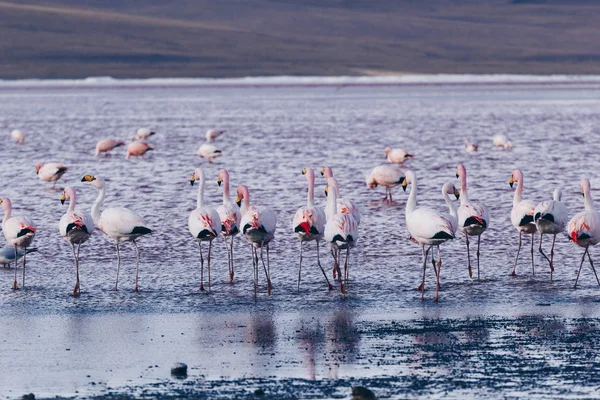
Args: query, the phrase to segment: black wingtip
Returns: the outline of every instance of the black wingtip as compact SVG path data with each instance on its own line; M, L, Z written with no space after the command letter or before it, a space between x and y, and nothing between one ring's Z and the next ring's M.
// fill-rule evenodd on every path
M132 230L131 234L137 234L141 235L150 234L153 232L152 230L146 227L141 226L137 226Z

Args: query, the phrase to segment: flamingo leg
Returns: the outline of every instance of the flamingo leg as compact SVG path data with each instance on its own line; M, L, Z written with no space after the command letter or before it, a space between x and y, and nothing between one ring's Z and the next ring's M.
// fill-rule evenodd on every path
M329 290L333 290L333 287L329 281L325 272L320 262L320 255L319 244L319 240L316 241L317 245L317 261L318 265L322 272L327 282L328 288Z
M270 277L270 268L269 251L269 245L267 242L266 246L267 262L267 268L269 279L269 285L270 289L272 287Z
M426 251L424 245L422 246L423 262L423 270L422 281L417 290L421 290L422 294L421 298L423 301L424 297L424 288L425 278L426 266L428 254L431 249L431 245Z
M25 285L25 281L26 263L26 256L27 252L25 247L24 249L23 262L22 280L22 286L24 289Z
M344 266L344 276L340 281L340 289L343 294L346 294L347 292L344 285L345 280L347 285L347 270L348 266L349 250L349 245L346 249L346 256ZM341 271L337 271L340 273L340 278L341 276ZM340 256L341 258L341 253Z
M535 275L534 258L534 239L535 235L533 232L531 235L531 254L532 270L532 274Z
M78 258L76 254L75 247L76 246L72 243L71 242L72 250L73 254L76 268L76 284L73 291L73 296L77 296L79 291L79 277L78 262Z
M331 249L331 253L334 260L333 273L333 279L336 280L337 278L337 262L336 253L332 245Z
M550 263L552 262L550 260L544 252L542 248L543 235L544 234L540 233L540 238L539 251L546 260Z
M117 260L117 270L115 286L115 291L118 291L118 281L119 277L120 261L120 247L118 241L116 242Z
M586 255L588 251L588 247L586 247L584 252L582 258L578 271L575 284L574 284L573 288L576 288L577 286L578 281L582 267L583 263L585 259L585 255Z
M253 271L254 285L254 289L255 297L256 299L257 291L258 280L257 273L257 268L256 266L257 262L255 256L255 249L253 245L251 243L251 254L253 265Z
M135 281L134 292L139 292L138 280L139 276L139 249L135 240L131 241L133 242L135 248L136 254L136 274Z
M440 283L439 283L441 272L441 268L442 262L441 257L440 248L441 247L437 246L438 250L438 254L437 269L438 271L436 279L436 291L435 302L438 302L439 296L439 291Z
M229 274L230 278L229 283L232 283L232 279L231 260L231 255L227 237L224 236L224 242L226 247L228 258L228 266Z
M211 256L212 240L210 240L209 243L208 258L207 256L208 266L208 289L210 292L211 288L211 277L210 270Z
M600 281L597 274L592 260L588 249L587 253L589 261L595 276L597 280L598 285L600 286Z
M201 242L202 241L198 240L198 244L199 248L201 265L201 274L200 291L204 291L205 290L203 284L203 271L204 261L202 251Z
M468 264L468 273L470 278L472 278L472 269L470 259L470 250L469 246L470 242L469 243L469 238L468 234L465 233L466 241L467 252Z
M519 255L522 243L522 234L520 230L519 232L519 244L517 254L516 256L514 265L513 270L511 275L514 276L516 276L516 268Z
M553 263L554 249L556 237L556 234L553 235L553 240L551 249L550 258L550 270L551 280L552 282L554 269ZM589 257L589 254L588 255Z
M480 267L479 269L480 261L480 241L481 235L478 235L477 254L476 252L477 258L477 265L478 277L478 281L480 278Z
M13 286L13 290L17 290L19 289L17 281L17 270L18 252L17 247L18 246L14 245L15 267L15 274Z
M230 279L230 283L233 283L234 275L234 264L233 245L233 236L230 236L230 242L231 256L231 260Z
M268 294L270 297L271 291L271 283L268 271L267 272L267 268L264 262L263 255L263 249L264 245L262 242L261 245L260 250L261 248L260 255L261 263L262 263L265 274L267 281L267 288Z
M391 204L393 202L392 197L391 188L388 188L389 196L389 203Z
M301 239L300 244L300 250L299 265L298 280L297 285L297 289L299 293L300 287L301 274L302 256L303 242Z

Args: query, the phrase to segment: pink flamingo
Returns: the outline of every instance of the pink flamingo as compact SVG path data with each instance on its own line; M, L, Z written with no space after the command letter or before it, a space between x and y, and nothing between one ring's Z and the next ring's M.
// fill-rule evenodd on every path
M29 247L33 241L35 235L36 229L30 219L26 217L11 217L12 207L11 201L7 198L0 199L0 203L5 214L2 223L2 227L3 233L9 245L14 247L15 257L15 276L13 285L13 289L15 290L19 289L17 282L17 262L18 248L24 249L23 260L23 269L22 286L25 287L25 274L27 247Z
M228 253L228 263L229 267L230 283L232 283L234 278L233 245L233 237L239 233L239 229L241 218L241 212L239 206L230 200L229 191L229 173L224 169L220 169L219 176L217 182L219 186L223 185L223 204L217 207L217 211L221 221L221 232L225 238L225 242ZM229 245L227 241L229 237Z
M521 171L515 168L512 173L509 183L512 189L514 183L517 182L517 188L514 195L513 202L513 207L511 213L511 221L513 225L519 233L519 245L513 270L511 275L515 277L517 263L522 243L522 233L531 234L531 258L533 275L535 274L534 261L534 235L537 230L534 220L534 212L536 205L534 202L527 200L522 200L521 198L523 187L523 175Z
M140 141L133 141L128 145L127 150L126 159L129 159L131 155L132 156L138 156L136 157L142 156L147 152L155 149L148 144L148 143Z
M98 157L100 153L107 153L114 149L114 148L125 145L125 143L121 141L118 141L112 138L108 138L110 139L104 139L99 141L96 146L95 152L95 156Z

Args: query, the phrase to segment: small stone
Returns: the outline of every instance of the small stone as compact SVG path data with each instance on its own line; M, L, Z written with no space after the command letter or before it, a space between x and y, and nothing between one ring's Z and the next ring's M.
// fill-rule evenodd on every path
M35 400L35 395L32 393L28 393L30 394L26 394L22 396L22 400Z
M374 393L370 390L364 387L358 386L360 387L352 387L352 398L355 400L377 400L377 398Z
M174 363L171 367L171 375L176 377L179 378L183 378L187 377L187 366L185 363L177 362L178 363Z
M254 395L259 396L264 396L265 394L264 390L260 389L257 389L254 391Z

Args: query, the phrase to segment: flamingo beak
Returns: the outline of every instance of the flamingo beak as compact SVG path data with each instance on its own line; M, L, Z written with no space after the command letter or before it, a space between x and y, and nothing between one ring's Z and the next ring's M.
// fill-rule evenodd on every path
M242 200L239 195L236 198L236 203L238 206L239 207L241 206Z
M91 182L96 179L95 178L95 177L91 175L85 175L81 180L81 182Z
M585 195L583 191L582 193L582 197L585 197ZM0 200L0 202L1 202L1 201Z
M404 193L405 191L406 193L407 185L406 177L402 177L401 180L401 185L403 189Z
M303 168L302 170L302 174L305 175L307 171L306 172L306 168Z
M64 191L63 193L60 200L62 205L64 205L65 201L66 201L66 197Z
M323 167L321 170L321 175L324 176L325 169Z
M454 194L457 200L460 198L460 193L455 187L454 192Z
M193 187L195 181L195 177L193 174L192 177L190 179L190 183Z
M217 181L217 182L220 187L222 183L222 179L219 177Z
M459 176L458 172L455 172L457 173L455 174L457 179Z
M329 185L325 186L324 191L327 197L328 195L328 186Z
M512 189L514 182L514 180L512 176L511 175L511 178L509 180L509 184Z

